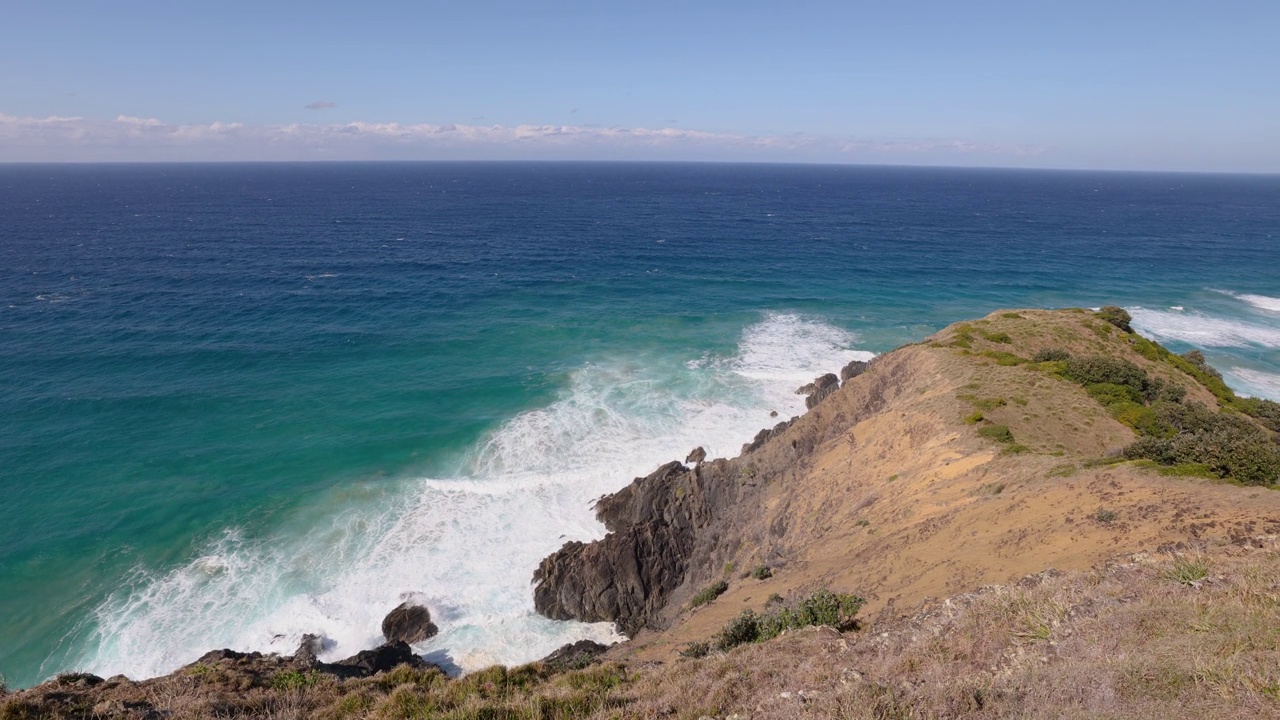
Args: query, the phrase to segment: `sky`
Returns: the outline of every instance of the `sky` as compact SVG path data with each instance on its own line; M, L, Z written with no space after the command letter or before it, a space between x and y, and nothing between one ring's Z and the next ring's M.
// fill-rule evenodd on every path
M1280 173L1280 1L1109 0L991 2L859 1L552 2L389 2L113 0L0 0L0 162L53 161L382 160L667 160L852 163Z

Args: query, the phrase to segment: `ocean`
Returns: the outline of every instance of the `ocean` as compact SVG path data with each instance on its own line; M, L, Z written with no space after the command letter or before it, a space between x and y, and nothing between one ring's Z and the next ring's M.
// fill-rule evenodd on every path
M1123 305L1139 330L1178 351L1199 347L1240 393L1280 399L1280 177L823 166L527 163L0 165L0 676L21 688L68 669L143 677L167 672L216 647L292 653L303 633L323 633L329 660L378 644L382 616L408 596L425 600L442 632L415 649L456 671L533 660L570 641L619 639L609 625L554 622L533 614L530 578L538 561L567 541L601 538L590 502L700 445L713 456L732 456L759 429L804 409L795 389L813 377L999 308Z

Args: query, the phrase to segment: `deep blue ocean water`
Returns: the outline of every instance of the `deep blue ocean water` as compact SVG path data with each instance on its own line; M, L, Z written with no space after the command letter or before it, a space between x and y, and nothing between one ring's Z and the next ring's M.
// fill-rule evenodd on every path
M377 643L380 617L407 596L429 604L443 632L417 650L463 669L534 659L573 639L616 637L608 626L551 622L533 615L529 580L537 560L567 540L600 537L588 503L699 444L727 456L759 429L804 407L794 388L818 374L998 308L1125 305L1141 330L1179 351L1199 346L1240 392L1280 399L1280 177L803 166L640 164L413 164L0 166L0 674L19 687L71 668L144 676L168 671L215 647L291 652L303 632L322 632L335 658Z

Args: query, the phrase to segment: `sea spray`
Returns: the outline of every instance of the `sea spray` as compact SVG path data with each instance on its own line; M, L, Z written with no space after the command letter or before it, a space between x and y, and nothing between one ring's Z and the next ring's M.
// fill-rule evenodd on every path
M316 500L328 513L309 507L310 519L271 537L254 539L234 528L209 541L196 559L164 572L142 571L94 611L90 642L80 666L94 672L145 677L165 673L215 647L290 653L304 633L322 633L327 640L322 659L334 660L379 643L379 624L384 614L412 592L427 600L441 634L415 648L437 662L465 671L493 664L527 662L580 638L608 642L620 639L610 625L551 621L534 614L529 581L538 561L568 540L593 540L604 533L591 512L591 501L701 444L714 456L730 456L762 426L803 411L803 398L794 392L798 384L872 354L852 349L856 336L812 318L774 313L745 329L735 355L700 357L603 357L574 371L554 403L516 415L466 453L455 477L414 479L350 488Z

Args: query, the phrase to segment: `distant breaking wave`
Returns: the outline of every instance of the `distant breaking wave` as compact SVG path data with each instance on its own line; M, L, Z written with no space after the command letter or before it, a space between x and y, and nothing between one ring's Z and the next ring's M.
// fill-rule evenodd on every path
M1133 325L1143 333L1157 339L1179 341L1200 347L1227 347L1246 348L1252 346L1259 346L1267 348L1280 348L1280 328L1239 319L1211 316L1201 312L1160 310L1137 307L1129 309L1133 317Z
M466 671L498 663L530 662L569 642L585 639L607 642L620 639L610 625L551 621L534 613L529 580L539 560L569 540L591 541L605 534L589 507L592 501L702 444L711 457L732 456L761 428L805 409L796 387L853 359L869 359L873 354L852 349L857 337L820 321L791 314L770 314L744 330L735 355L694 358L659 357L606 357L575 370L554 403L513 417L470 450L457 477L414 479L388 485L366 484L333 491L270 538L254 538L236 527L208 540L198 557L168 571L139 568L131 581L98 607L83 629L89 642L78 666L96 673L148 677L166 673L216 647L291 653L304 633L322 633L328 639L323 659L334 660L380 643L380 620L410 593L424 599L441 629L440 635L415 648L434 661Z
M1280 312L1280 298L1256 294L1248 294L1236 293L1231 291L1219 290L1218 292L1246 303L1256 308L1268 311L1276 312Z
M1241 394L1280 401L1280 375L1246 368L1233 367L1223 374L1229 385Z

